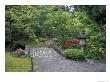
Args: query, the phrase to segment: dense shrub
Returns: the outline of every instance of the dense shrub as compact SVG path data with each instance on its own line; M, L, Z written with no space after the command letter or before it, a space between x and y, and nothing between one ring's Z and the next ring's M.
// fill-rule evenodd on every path
M68 49L64 50L64 55L68 58L75 60L77 60L81 61L85 60L85 56L82 54L80 50L76 49Z
M53 38L53 42L58 42L58 39L57 38Z
M40 43L41 42L45 42L47 40L44 38L39 38Z
M101 47L96 46L98 45L88 44L87 48L89 48L85 51L87 51L87 58L95 59L96 60L100 60L104 59L106 55L105 56L106 51L105 53L105 48Z
M25 42L23 41L15 41L13 46L13 50L19 49L17 48L25 49Z

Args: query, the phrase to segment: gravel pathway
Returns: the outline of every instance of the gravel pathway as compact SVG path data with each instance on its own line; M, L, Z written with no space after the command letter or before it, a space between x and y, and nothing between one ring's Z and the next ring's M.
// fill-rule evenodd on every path
M86 62L72 61L74 60L67 59L61 55L59 55L53 48L49 48L43 47L41 48L35 48L31 49L32 51L31 50L31 54L33 57L33 71L40 72L105 72L106 70L106 64L98 63L93 63L93 64Z

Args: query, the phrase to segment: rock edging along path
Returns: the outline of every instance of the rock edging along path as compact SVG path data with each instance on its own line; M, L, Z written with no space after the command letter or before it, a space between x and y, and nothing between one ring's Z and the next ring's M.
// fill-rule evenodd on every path
M61 55L56 52L53 48L49 48L43 47L41 48L33 48L30 50L30 54L33 58L33 71L40 72L105 72L106 70L106 64L98 63L90 64L92 63L84 62L75 61L68 59L67 59Z

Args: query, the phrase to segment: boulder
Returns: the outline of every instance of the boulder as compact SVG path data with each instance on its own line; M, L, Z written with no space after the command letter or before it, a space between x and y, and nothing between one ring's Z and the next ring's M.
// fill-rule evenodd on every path
M13 53L14 58L15 57L19 57L20 56L25 55L25 50L24 50L20 48L18 49L14 52Z

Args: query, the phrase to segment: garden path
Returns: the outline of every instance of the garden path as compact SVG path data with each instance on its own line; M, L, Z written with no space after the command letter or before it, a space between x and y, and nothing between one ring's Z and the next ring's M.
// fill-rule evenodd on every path
M74 61L66 58L58 53L52 48L44 47L40 47L42 48L33 48L31 49L31 53L30 53L33 58L33 71L40 72L105 72L106 70L106 64L100 63L92 63L84 62Z

